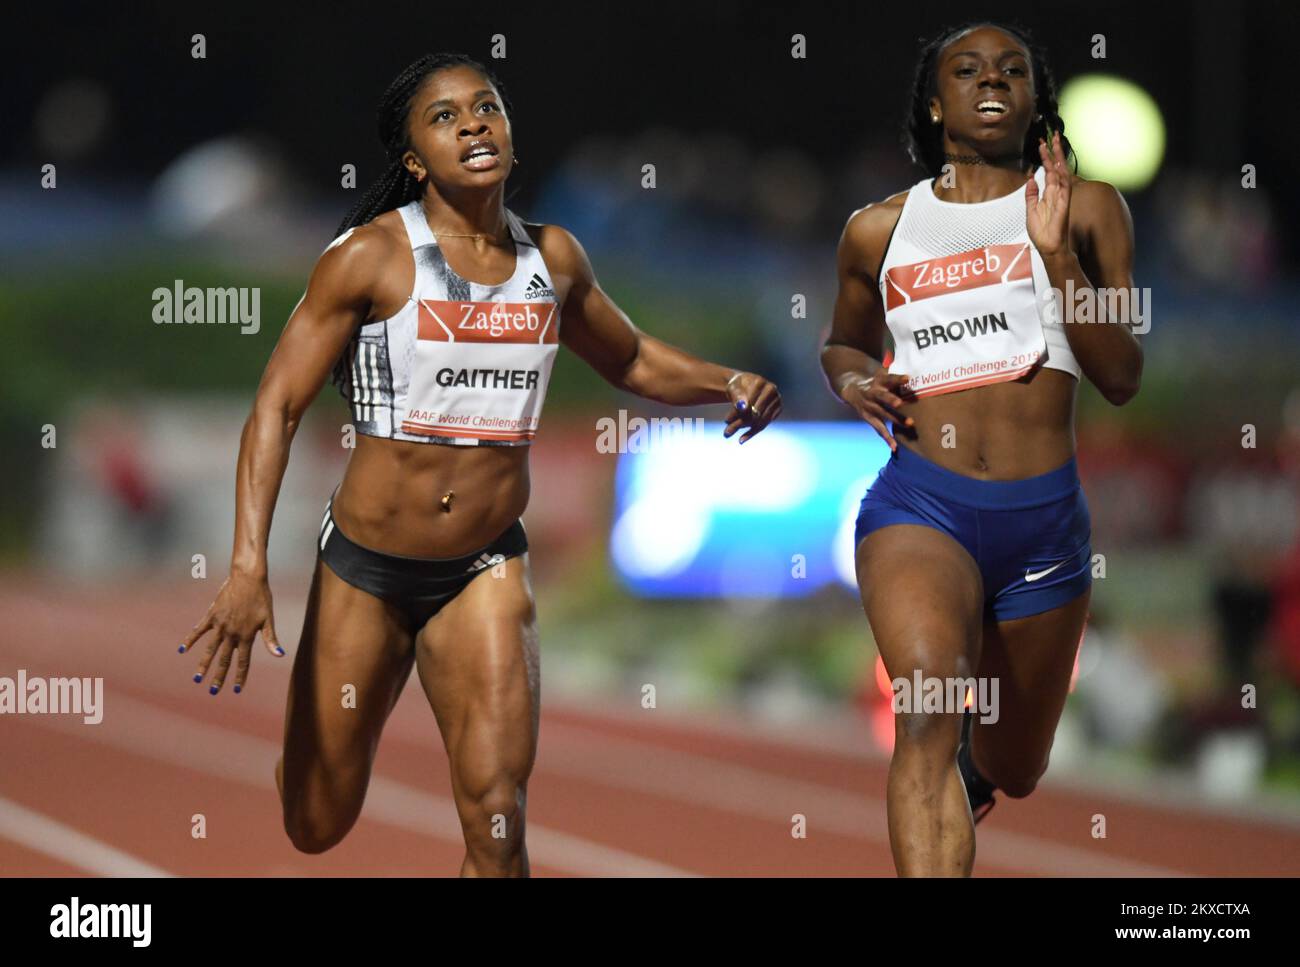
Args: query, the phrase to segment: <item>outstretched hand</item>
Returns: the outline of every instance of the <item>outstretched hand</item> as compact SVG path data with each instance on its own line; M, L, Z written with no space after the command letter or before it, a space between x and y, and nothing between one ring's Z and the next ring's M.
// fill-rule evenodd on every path
M271 592L265 578L253 578L233 569L204 617L185 638L178 650L182 654L188 653L205 635L211 632L193 680L200 684L216 662L209 690L213 696L219 693L230 670L232 660L236 660L234 692L240 694L246 682L251 659L252 643L260 631L266 650L278 657L285 657L285 651L278 643L273 624Z
M1061 254L1069 250L1069 225L1068 218L1072 183L1058 132L1053 132L1052 145L1039 139L1039 154L1045 174L1044 186L1040 192L1036 179L1031 176L1026 187L1026 221L1029 237L1041 256L1045 258Z
M742 427L750 427L740 439L741 445L760 431L779 416L782 409L782 400L777 386L756 373L736 372L727 383L727 392L733 406L728 415L724 436L729 438Z

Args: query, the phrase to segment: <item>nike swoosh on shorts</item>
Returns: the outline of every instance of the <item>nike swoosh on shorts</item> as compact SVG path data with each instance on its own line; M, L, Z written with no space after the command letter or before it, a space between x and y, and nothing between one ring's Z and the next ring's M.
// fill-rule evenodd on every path
M1067 561L1061 561L1045 570L1034 573L1026 570L1025 577L1025 582L1034 582L1046 576L1056 569L1063 565Z

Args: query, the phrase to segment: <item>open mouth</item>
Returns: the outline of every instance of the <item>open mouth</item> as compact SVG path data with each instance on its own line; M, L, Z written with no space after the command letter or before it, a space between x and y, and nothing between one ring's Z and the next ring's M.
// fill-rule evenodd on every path
M993 99L987 99L979 102L976 106L976 110L981 116L990 117L995 117L1004 115L1009 112L1009 108L1005 101Z
M492 142L486 141L479 141L471 144L468 150L462 155L461 163L475 170L485 170L497 166L498 162L498 150Z

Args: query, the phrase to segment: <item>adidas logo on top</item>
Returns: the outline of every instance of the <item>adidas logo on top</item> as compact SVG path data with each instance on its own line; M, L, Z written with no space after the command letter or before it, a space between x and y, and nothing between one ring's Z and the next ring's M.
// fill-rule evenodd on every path
M532 277L526 286L524 296L526 300L546 297L554 298L554 291L538 273L534 273Z

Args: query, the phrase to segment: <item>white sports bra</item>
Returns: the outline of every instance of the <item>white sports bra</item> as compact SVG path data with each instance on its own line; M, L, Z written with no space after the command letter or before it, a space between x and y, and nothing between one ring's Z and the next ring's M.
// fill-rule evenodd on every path
M545 261L520 219L507 209L505 215L516 249L516 268L510 280L490 287L463 279L450 268L427 222L419 199L399 208L413 252L416 279L407 303L392 317L360 326L335 365L332 380L351 407L356 431L371 436L438 444L513 446L530 444L535 436L558 344L559 308Z
M947 393L1017 378L1040 365L1080 376L1080 368L1069 347L1044 264L1027 234L1025 188L1002 197L979 203L951 203L935 197L929 177L910 188L879 273L879 286L895 354L889 369L911 377L905 388L919 397ZM1045 175L1041 166L1033 175L1042 189Z

